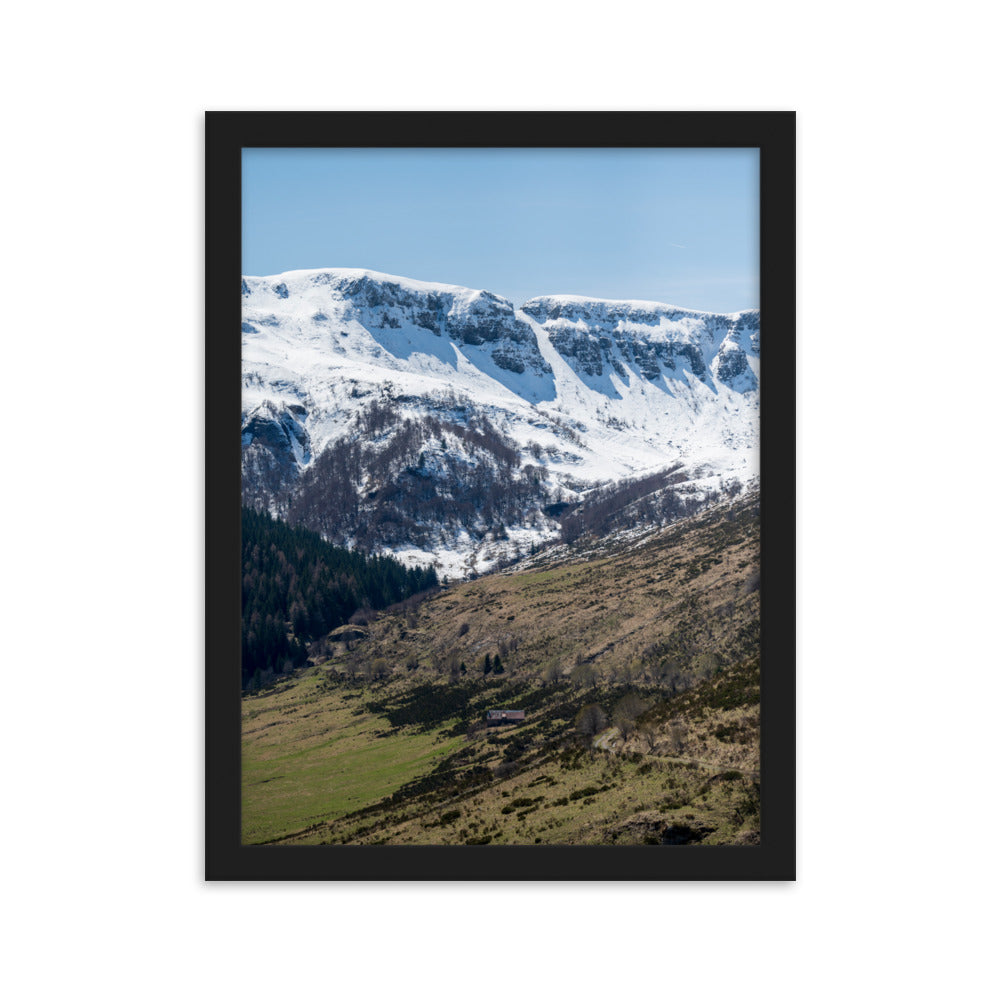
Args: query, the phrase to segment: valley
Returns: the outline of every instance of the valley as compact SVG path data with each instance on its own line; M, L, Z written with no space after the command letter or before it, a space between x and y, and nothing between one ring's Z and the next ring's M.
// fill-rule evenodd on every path
M243 278L243 839L247 844L596 844L691 845L752 844L759 840L760 573L758 468L760 311L713 315L659 303L548 295L515 304L490 292L360 270L335 268ZM511 723L488 718L504 709L517 716Z
M243 699L243 838L247 844L753 844L759 840L759 497L749 492L638 539L625 535L553 550L514 568L406 599L393 608L360 615L310 644L308 662ZM523 724L487 727L488 709L523 709Z

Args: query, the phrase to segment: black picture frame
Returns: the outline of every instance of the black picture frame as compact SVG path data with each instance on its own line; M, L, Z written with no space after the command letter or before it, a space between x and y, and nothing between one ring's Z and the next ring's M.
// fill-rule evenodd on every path
M795 864L795 115L785 112L212 112L206 114L206 225L205 404L206 410L205 879L210 880L468 880L505 881L794 880ZM764 330L761 359L761 843L756 846L660 848L621 846L492 846L482 847L412 846L261 847L240 844L240 686L241 152L244 147L500 147L757 147L760 151L760 307Z

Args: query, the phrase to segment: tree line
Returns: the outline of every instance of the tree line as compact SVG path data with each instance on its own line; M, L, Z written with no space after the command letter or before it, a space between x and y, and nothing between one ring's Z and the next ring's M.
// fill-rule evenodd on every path
M242 511L242 678L244 687L254 687L275 674L305 662L309 642L346 623L360 609L381 609L438 585L435 569L409 569L391 557L366 555L334 546L306 528L292 526L263 512L244 507Z

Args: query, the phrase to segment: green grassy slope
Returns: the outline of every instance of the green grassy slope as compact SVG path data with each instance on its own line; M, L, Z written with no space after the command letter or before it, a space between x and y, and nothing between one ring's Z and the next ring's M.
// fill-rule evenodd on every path
M256 843L746 843L758 836L759 700L757 653L759 612L756 499L750 498L676 526L633 549L459 584L418 605L327 641L322 662L274 689L244 698L244 841ZM488 731L482 721L487 708L524 707L527 724ZM607 725L581 732L578 716L585 706L598 705ZM503 673L482 673L485 658L501 658Z

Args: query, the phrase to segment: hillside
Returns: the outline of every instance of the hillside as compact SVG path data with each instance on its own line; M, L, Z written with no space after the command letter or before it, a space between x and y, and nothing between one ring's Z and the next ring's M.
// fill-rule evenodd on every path
M568 548L558 560L450 586L431 597L335 631L311 647L312 664L273 688L244 699L244 840L253 843L753 843L758 836L759 704L759 499L750 494L638 541L604 542L600 551ZM488 730L484 713L493 708L524 709L524 724Z
M343 624L361 609L384 608L438 585L433 569L408 569L392 558L370 557L333 546L317 534L300 527L292 527L265 514L244 507L241 517L242 648L241 655L243 686L254 687L270 683L276 673L287 672L307 661L307 643Z

